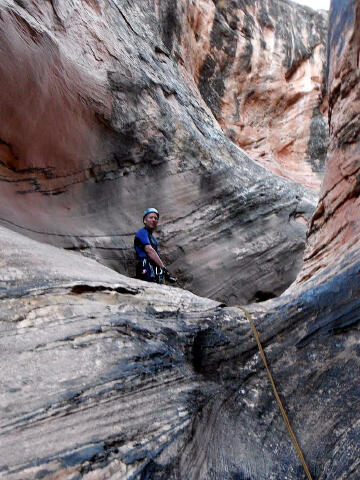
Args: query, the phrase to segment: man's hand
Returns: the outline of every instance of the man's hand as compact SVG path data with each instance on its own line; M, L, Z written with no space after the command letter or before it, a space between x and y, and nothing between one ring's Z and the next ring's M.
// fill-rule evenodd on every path
M175 283L177 282L177 278L173 275L165 268L163 269L164 273L164 278L170 283Z

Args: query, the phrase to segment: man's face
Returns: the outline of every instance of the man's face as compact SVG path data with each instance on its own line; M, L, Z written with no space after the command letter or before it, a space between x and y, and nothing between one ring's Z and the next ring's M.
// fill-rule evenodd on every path
M158 221L158 217L156 213L151 213L145 216L144 222L145 226L146 226L152 230L153 230L157 227Z

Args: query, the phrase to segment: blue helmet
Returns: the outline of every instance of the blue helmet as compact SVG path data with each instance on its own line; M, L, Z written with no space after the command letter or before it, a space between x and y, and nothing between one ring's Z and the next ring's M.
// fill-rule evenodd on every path
M157 214L158 218L160 217L158 210L154 208L150 207L151 208L147 208L144 212L143 217L143 221L147 215L151 213L153 213Z

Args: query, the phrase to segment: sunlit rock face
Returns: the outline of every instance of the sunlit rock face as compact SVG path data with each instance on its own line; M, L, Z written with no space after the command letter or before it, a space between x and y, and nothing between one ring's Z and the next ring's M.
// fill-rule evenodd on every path
M160 241L166 265L179 277L180 285L196 293L229 303L248 302L277 296L293 281L301 266L306 224L314 209L314 196L311 191L272 174L254 162L227 137L200 94L196 76L182 57L183 43L189 33L188 16L194 2L99 2L7 2L1 4L0 99L2 118L0 129L0 216L3 224L41 241L79 251L120 272L134 276L133 235L142 224L142 211L149 206L156 206L161 212Z
M285 0L268 0L222 1L192 2L188 14L190 32L182 40L186 67L192 72L202 96L228 137L241 147L255 160L277 174L308 186L318 191L322 178L328 140L326 87L324 81L328 14L324 11L316 11Z
M322 187L318 206L310 224L308 234L309 238L305 259L305 267L299 279L303 280L312 276L315 272L324 270L331 264L345 258L358 257L360 237L359 233L360 181L359 134L360 124L359 77L359 46L360 42L359 23L360 8L357 2L343 2L335 1L332 6L331 27L329 33L330 53L329 60L329 76L328 81L331 135L326 173Z

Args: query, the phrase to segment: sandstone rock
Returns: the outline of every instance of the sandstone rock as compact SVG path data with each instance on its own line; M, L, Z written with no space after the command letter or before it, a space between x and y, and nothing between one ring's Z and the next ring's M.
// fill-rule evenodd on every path
M0 475L7 480L34 479L103 479L200 480L215 479L297 480L306 479L276 405L249 325L242 311L176 288L148 284L125 277L90 258L33 240L1 225L0 230L1 269L0 278L0 428ZM357 246L359 225L354 216L359 193L346 184L354 185L356 133L357 64L354 59L359 46L359 1L332 2L330 63L331 149L322 200L311 223L309 251L316 252L307 259L301 279L280 297L248 307L257 326L281 396L313 476L317 480L357 480L360 467L358 404L359 380L360 258ZM68 226L94 228L93 219L106 226L110 218L107 200L123 190L111 190L91 198L92 189L82 181L78 185L78 200L85 194L94 210L92 218L85 202L75 204L83 215L58 215L62 202L76 200L75 187L66 186L66 192L53 196L42 195L40 190L21 195L15 193L21 184L36 186L31 179L38 178L46 188L53 183L47 172L37 170L46 164L17 169L14 146L9 142L2 144L3 173L1 210L24 220L22 227L31 227L32 214L35 231L52 214L59 230ZM263 185L263 209L275 184L278 204L293 194L287 182L268 177L246 190L247 200ZM207 190L207 201L215 208L225 190L218 187L222 172L213 156L219 177L207 174L214 181ZM40 14L56 12L59 31L65 14L74 13L54 1ZM139 35L146 31L140 11L136 17L124 17ZM244 184L249 185L257 174L266 174L243 156L242 160L250 170ZM331 195L331 186L336 187L339 179L345 201L339 205ZM270 232L280 224L281 208L268 215ZM231 148L220 132L210 147L227 149ZM225 197L223 216L230 222L231 198ZM342 245L336 243L335 225L343 226ZM92 184L95 193L105 191L101 182ZM327 234L331 245L317 249ZM224 156L225 166L233 166L230 153ZM97 201L104 206L102 219L96 209ZM61 244L60 238L72 245L70 237L58 237L53 242ZM199 121L198 125L215 136L214 131ZM235 185L239 173L232 167ZM255 225L249 209L248 224ZM97 9L101 3L90 2L91 8ZM41 210L47 198L49 210ZM217 231L211 223L206 232ZM344 81L335 89L338 77ZM170 220L164 220L170 234ZM340 31L344 41L336 41ZM9 47L16 46L15 36ZM124 8L138 9L136 4ZM111 81L120 82L115 74ZM13 25L11 16L6 25Z
M320 195L319 203L310 225L308 233L309 239L305 259L305 267L300 277L300 281L310 277L317 271L326 269L331 264L338 263L345 257L352 255L357 258L360 240L359 233L359 210L360 204L359 195L360 189L359 176L360 162L358 153L359 147L360 109L358 80L359 82L359 33L358 16L360 12L358 2L340 2L334 1L332 7L331 26L329 36L331 54L329 58L329 74L328 83L330 106L331 138L327 163L327 169ZM346 31L346 40L341 37Z
M31 239L0 226L1 271L0 284L0 358L2 367L0 377L0 473L4 479L104 479L201 480L214 479L299 480L305 477L276 405L249 325L242 311L176 288L148 284L125 277L91 259ZM318 253L306 261L303 279L278 298L248 307L255 321L280 393L314 479L321 480L357 480L360 467L358 402L359 394L359 364L360 262L357 246L358 223L347 230L342 249L331 240L334 251L326 266ZM356 126L347 115L349 96L356 107L356 82L348 82L358 69L351 53L359 48L359 1L333 2L329 86L335 83L334 65L344 66L338 71L348 89L341 96L335 87L330 94L332 149L324 186L354 163ZM335 220L324 219L332 204L323 201L314 216L313 223L320 222L323 235L336 224ZM23 198L43 199L39 193L34 197L16 195L5 197L18 216L25 203ZM354 193L344 204L343 216L353 220L358 195ZM28 212L40 213L39 204L28 202ZM10 145L3 144L4 157L11 159ZM319 239L316 228L309 236L310 242ZM141 22L130 25L141 33ZM345 42L334 41L340 31ZM9 168L17 179L19 172Z
M1 387L0 445L2 453L0 466L3 477L10 480L29 478L104 479L108 478L205 480L209 478L304 479L300 463L292 446L272 393L248 323L242 312L171 287L151 285L124 277L92 260L31 240L1 227L0 241L2 252L0 357L2 366ZM354 409L359 393L358 331L360 278L358 261L325 284L304 285L295 292L250 308L290 419L314 477L320 480L346 478L356 480L359 463L358 439L360 434Z
M172 14L174 2L137 4L108 2L48 2L40 8L39 4L11 1L2 4L0 26L2 39L0 104L2 109L0 164L1 195L0 216L2 224L42 241L66 248L77 250L122 273L134 275L133 235L141 225L142 211L149 205L157 206L162 214L160 238L166 262L180 279L180 285L196 293L229 303L247 302L279 295L294 279L301 266L306 222L314 209L314 195L306 189L271 174L256 164L228 139L199 95L194 79L181 63L177 41L181 36L186 3L178 4L178 22L174 24Z
M176 347L179 342L189 349L187 356L191 356L191 339L196 333L198 323L207 318L218 303L173 288L154 286L124 277L92 260L34 241L1 227L2 271L0 284L1 310L1 422L0 443L2 452L0 469L3 478L78 478L79 474L92 479L93 462L99 463L100 478L105 478L112 473L120 478L129 478L142 470L148 461L146 457L151 448L163 449L168 439L188 428L190 420L186 405L195 401L195 393L201 384L186 363L183 352ZM148 423L156 404L158 409L150 428ZM181 321L183 309L190 316ZM167 392L158 390L159 385L167 386Z
M228 136L258 162L277 174L318 190L322 177L328 141L327 112L327 103L325 81L325 60L328 16L326 11L317 12L294 3L281 0L267 0L263 1L191 2L189 6L189 33L183 37L182 43L186 68L192 72L202 96Z

